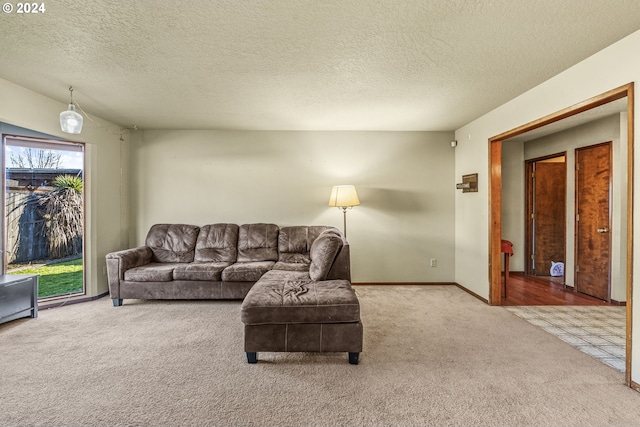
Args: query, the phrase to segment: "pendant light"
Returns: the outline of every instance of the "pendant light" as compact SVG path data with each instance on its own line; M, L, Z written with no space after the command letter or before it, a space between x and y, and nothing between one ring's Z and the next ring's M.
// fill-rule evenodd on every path
M75 106L73 103L73 89L71 85L69 88L71 101L67 110L60 113L60 125L63 132L74 134L79 134L81 131L83 123L83 116L75 111Z

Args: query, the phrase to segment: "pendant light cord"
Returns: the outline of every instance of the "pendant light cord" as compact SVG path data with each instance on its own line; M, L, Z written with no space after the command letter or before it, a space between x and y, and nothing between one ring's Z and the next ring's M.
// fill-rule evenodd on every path
M73 101L73 89L70 85L69 90L71 94L71 104L77 106L80 111L91 121L101 128L107 130L112 133L119 136L121 141L124 141L123 136L131 133L138 130L137 126L135 125L131 128L126 128L120 127L121 131L117 134L107 129L98 122L91 118L91 116L83 109L79 103Z

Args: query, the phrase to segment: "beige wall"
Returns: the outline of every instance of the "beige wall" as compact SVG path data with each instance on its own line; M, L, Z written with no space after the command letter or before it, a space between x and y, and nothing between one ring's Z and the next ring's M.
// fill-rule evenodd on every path
M457 130L456 139L460 142L456 151L456 176L475 168L479 173L479 192L473 197L457 194L455 202L456 222L456 269L455 276L458 283L485 298L489 297L488 262L488 212L489 202L487 181L489 169L489 160L488 140L492 137L623 85L640 80L640 57L634 54L640 47L640 31L625 38L560 74ZM640 345L640 305L634 304L632 339L635 344L632 348L632 366L640 367L640 350L635 349ZM640 174L636 171L633 178L634 188L634 211L638 212ZM634 250L633 271L640 271L640 251ZM634 285L639 281L634 276L633 301L640 299L640 285ZM634 226L634 241L640 241L640 223ZM631 372L633 381L640 382L640 368ZM632 155L637 166L640 151L637 147ZM640 128L640 121L637 114L633 120L636 131ZM640 111L636 100L635 111Z
M514 254L510 259L510 271L524 271L525 267L524 257L525 237L525 191L523 145L521 142L511 142L503 144L502 149L502 187L503 193L502 216L503 220L502 225L502 238L513 242Z
M124 141L120 141L120 128L93 116L91 120L85 119L81 135L72 135L61 132L59 125L59 113L67 109L68 105L46 97L1 79L0 80L0 122L28 129L72 141L85 143L85 157L86 161L85 190L86 207L85 217L87 225L85 244L85 272L87 295L94 296L108 292L108 285L104 271L106 253L122 248L128 244L128 195L126 191L127 172L126 154L128 150L128 136L124 136ZM69 95L65 85L61 90L61 98ZM76 97L81 100L81 91L76 91Z
M281 225L320 224L342 228L342 212L327 205L331 187L338 184L355 184L362 204L347 212L347 232L351 247L353 282L452 282L454 274L453 218L455 183L453 172L454 150L450 145L452 132L316 132L148 130L132 140L132 225L132 243L142 244L148 228L156 222L181 222L199 225L218 222L246 223L271 222ZM429 267L431 258L437 259L437 267Z

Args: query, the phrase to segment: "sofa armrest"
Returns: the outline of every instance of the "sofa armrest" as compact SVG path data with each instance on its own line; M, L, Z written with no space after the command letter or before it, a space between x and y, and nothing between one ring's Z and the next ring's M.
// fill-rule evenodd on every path
M151 263L152 256L152 252L150 248L146 246L141 246L134 248L128 249L110 253L106 255L107 276L108 280L111 297L113 299L120 298L120 281L124 279L124 274L126 270Z

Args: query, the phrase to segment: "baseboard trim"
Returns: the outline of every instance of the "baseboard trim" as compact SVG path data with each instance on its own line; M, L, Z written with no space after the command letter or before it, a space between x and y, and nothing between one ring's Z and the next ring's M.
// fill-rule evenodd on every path
M101 294L95 296L73 299L67 298L69 299L59 300L61 299L46 302L38 305L38 310L42 310L60 307L67 305L70 305L80 303L87 302L99 299L109 295L108 291Z
M456 286L458 283L451 282L352 282L352 285L359 286L406 286L404 285L413 286L433 286L452 285Z
M489 303L488 299L484 298L472 291L468 289L457 283L455 283L455 286L474 297L487 304L489 304Z

